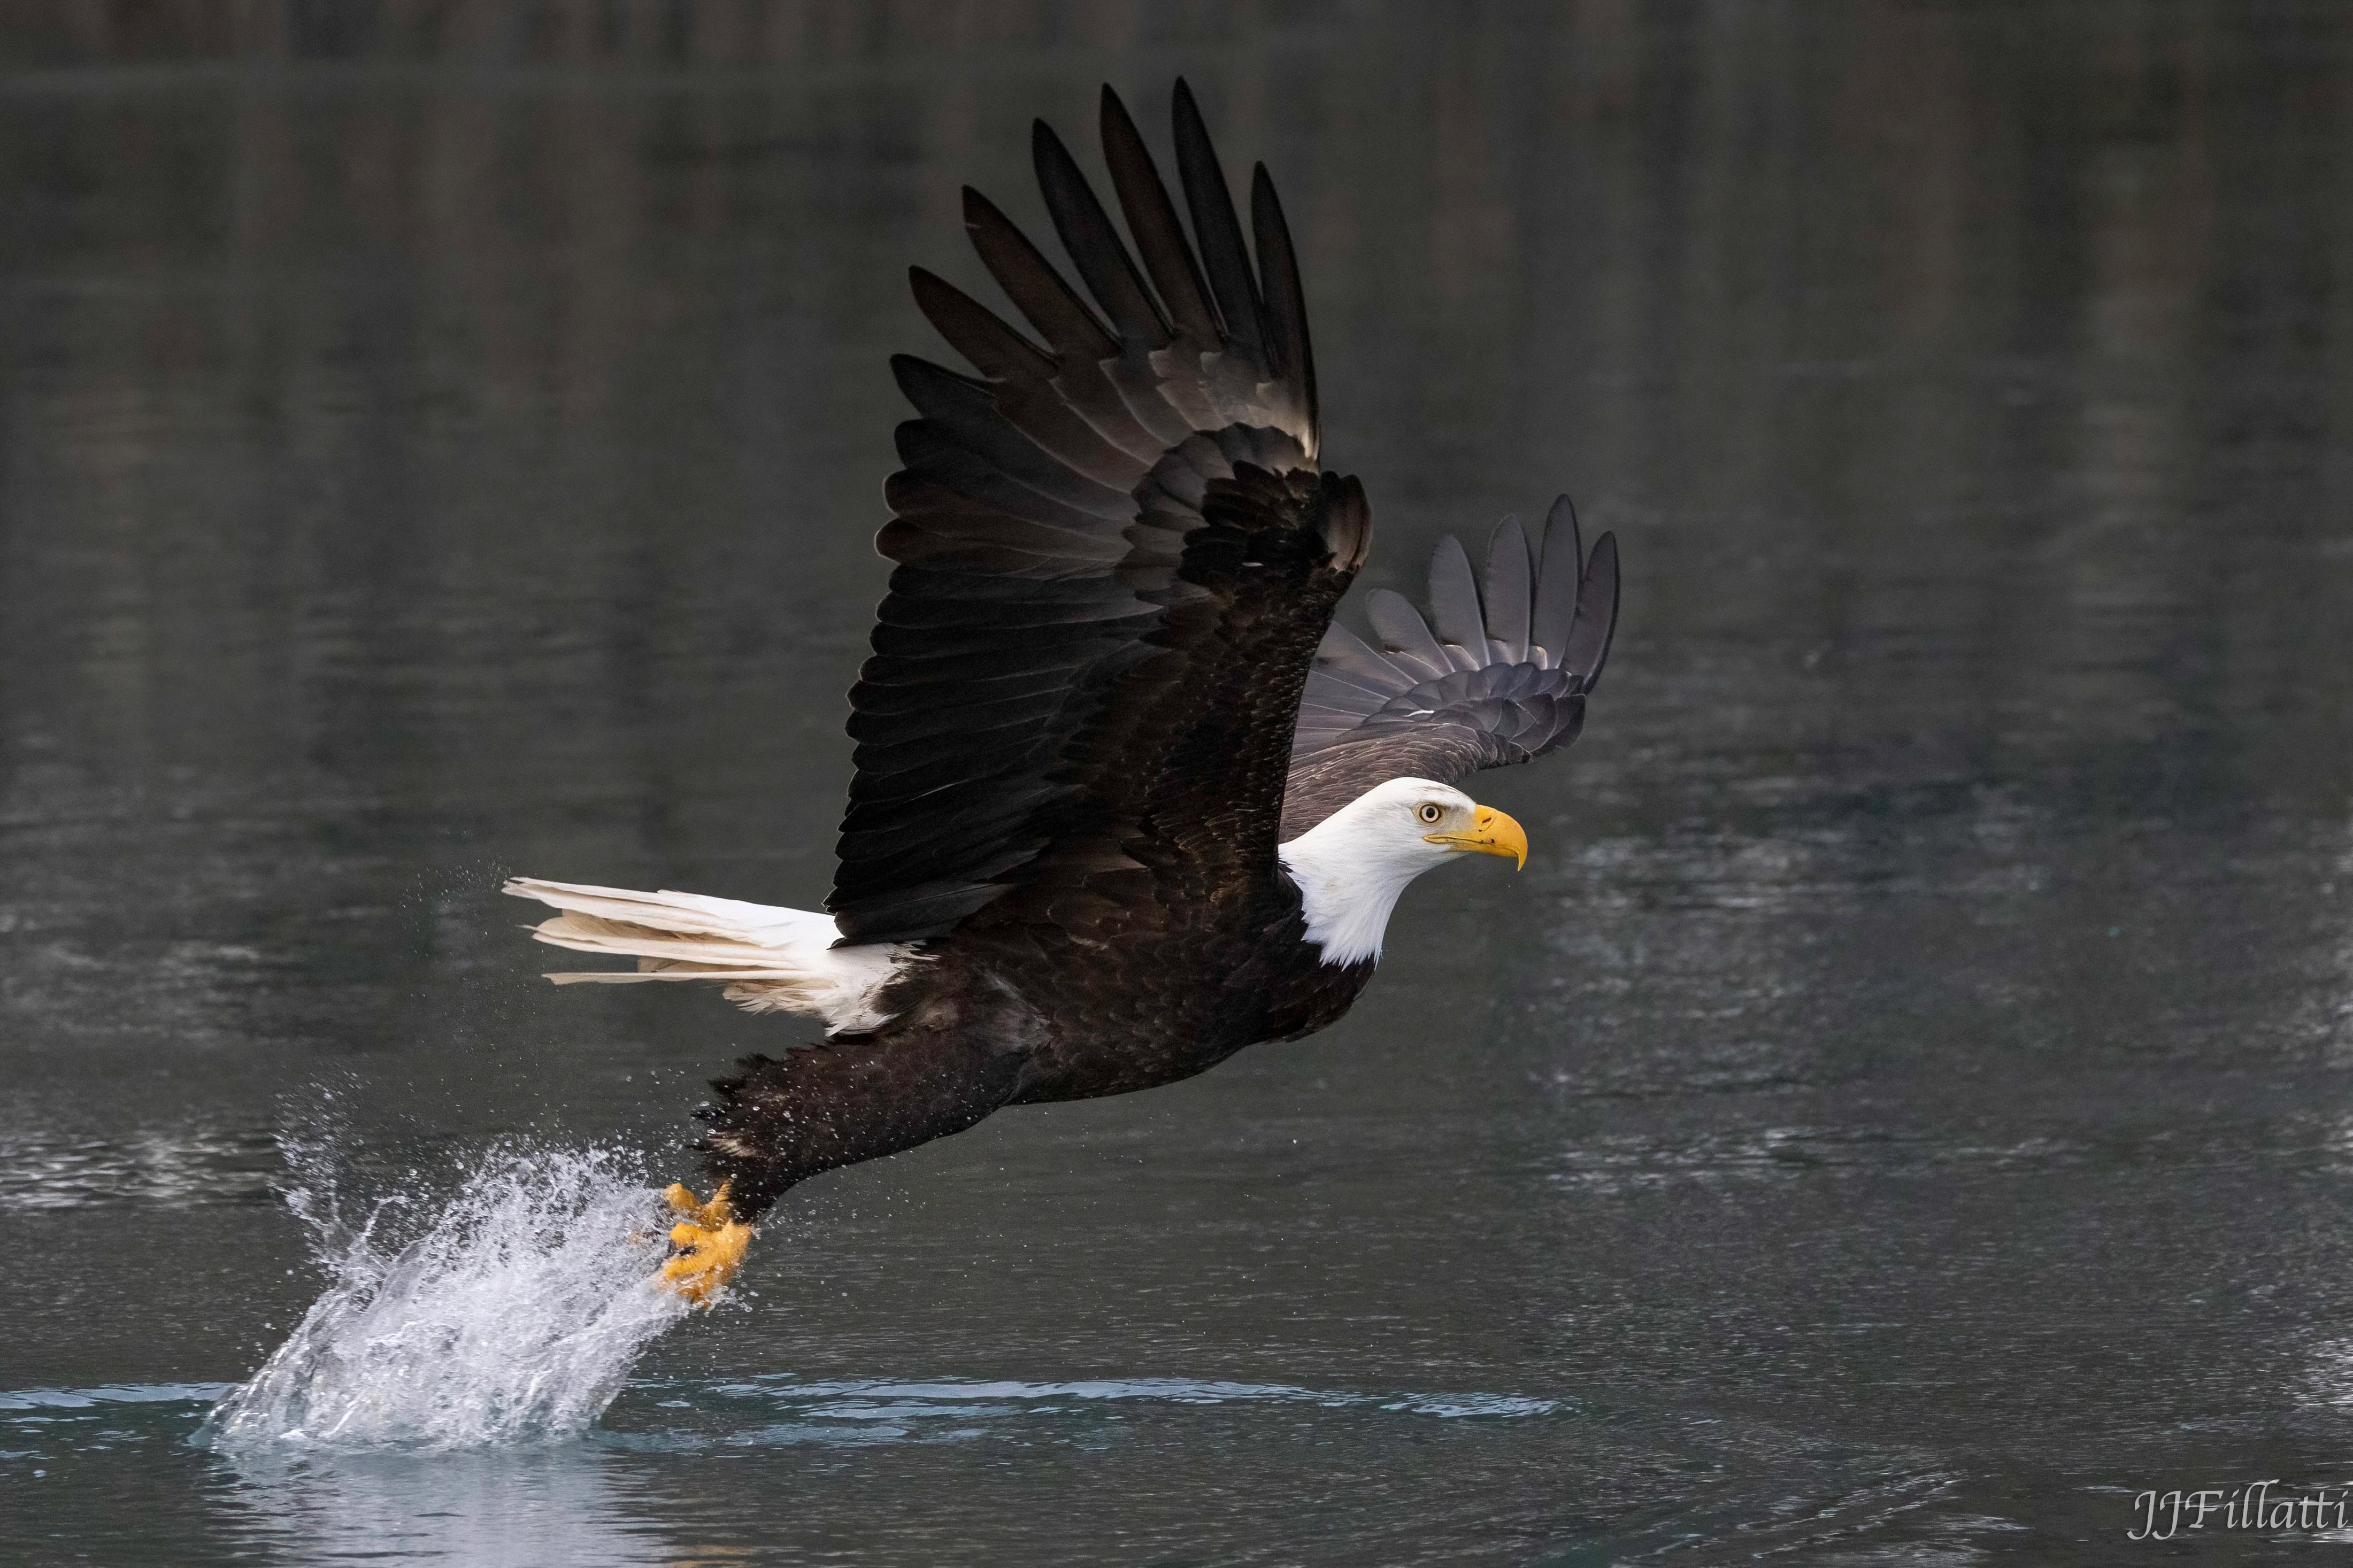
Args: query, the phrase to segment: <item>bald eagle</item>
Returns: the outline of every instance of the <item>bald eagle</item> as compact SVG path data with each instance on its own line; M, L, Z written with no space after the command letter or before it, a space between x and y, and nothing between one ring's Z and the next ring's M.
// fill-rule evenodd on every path
M1035 332L1029 336L930 271L911 271L916 304L976 374L900 355L892 369L919 416L900 426L879 552L896 563L849 705L855 763L828 912L518 878L505 890L562 910L534 933L557 947L637 959L634 970L550 974L555 982L714 981L747 1009L815 1015L827 1027L821 1043L744 1059L702 1111L709 1203L676 1185L671 1285L701 1301L729 1278L757 1216L800 1180L965 1130L1002 1107L1124 1093L1192 1077L1252 1043L1296 1039L1338 1020L1371 979L1395 900L1418 875L1469 854L1526 858L1520 825L1453 787L1479 768L1527 761L1574 739L1609 649L1619 599L1616 545L1605 533L1588 555L1565 496L1535 540L1507 519L1491 540L1482 581L1451 537L1430 562L1428 617L1393 592L1369 595L1370 643L1334 622L1371 538L1362 486L1321 468L1316 382L1294 248L1264 165L1250 182L1248 239L1192 93L1177 82L1172 132L1187 228L1127 110L1107 87L1101 97L1102 150L1133 251L1060 139L1039 121L1032 149L1046 210L1091 304L984 195L964 191L964 219L983 264Z

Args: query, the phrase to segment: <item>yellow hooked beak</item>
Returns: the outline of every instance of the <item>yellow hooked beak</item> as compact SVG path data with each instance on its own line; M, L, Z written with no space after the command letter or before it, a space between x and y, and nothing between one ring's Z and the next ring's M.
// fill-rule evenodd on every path
M1527 851L1527 840L1524 830L1512 816L1482 805L1477 807L1472 831L1462 834L1426 835L1427 841L1459 849L1514 858L1515 868L1524 868Z

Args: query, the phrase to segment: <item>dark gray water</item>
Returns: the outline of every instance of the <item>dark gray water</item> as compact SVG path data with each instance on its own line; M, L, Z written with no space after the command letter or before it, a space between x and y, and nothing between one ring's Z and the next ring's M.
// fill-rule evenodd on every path
M0 41L0 1556L10 1562L1514 1563L2329 1561L2316 1524L2130 1542L2139 1490L2353 1481L2353 12L2325 5L1330 6L383 4L19 8ZM1029 117L1082 132L1105 79L1157 124L1177 70L1194 79L1232 164L1271 163L1303 245L1333 465L1364 476L1381 529L1368 583L1409 586L1433 539L1570 490L1627 548L1628 599L1611 670L1574 752L1473 786L1528 825L1533 859L1431 877L1405 900L1376 989L1344 1026L1148 1096L1006 1113L967 1135L802 1188L752 1254L749 1301L661 1337L586 1437L501 1452L228 1459L186 1442L207 1406L283 1338L322 1283L285 1205L286 1139L332 1135L347 1197L447 1187L498 1138L641 1150L668 1173L702 1078L797 1028L670 988L548 989L498 880L512 872L815 905L848 769L842 702L885 572L868 550L899 406L883 356L934 349L902 284L910 260L974 281L955 202L969 178L1029 222Z

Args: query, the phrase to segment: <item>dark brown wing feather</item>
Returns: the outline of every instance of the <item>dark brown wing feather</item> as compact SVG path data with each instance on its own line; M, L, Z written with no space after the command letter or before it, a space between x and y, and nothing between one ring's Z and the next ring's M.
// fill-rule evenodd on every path
M1372 787L1395 777L1423 777L1451 784L1485 767L1525 762L1571 742L1581 729L1586 701L1606 662L1619 603L1615 536L1605 534L1586 555L1573 508L1565 495L1551 509L1538 557L1516 520L1506 519L1491 539L1483 594L1459 542L1448 536L1432 555L1428 620L1398 595L1378 590L1366 598L1377 648L1335 623L1326 634L1308 681L1294 741L1282 832L1288 841Z
M856 767L830 908L849 942L935 937L1017 888L1115 900L1124 875L1152 863L1198 879L1204 896L1271 872L1291 735L1311 658L1368 541L1368 516L1356 483L1317 472L1313 370L1293 247L1262 167L1253 180L1256 268L1190 92L1179 83L1175 119L1179 168L1201 255L1188 246L1159 174L1115 96L1103 101L1106 160L1143 261L1139 268L1065 147L1042 125L1032 142L1042 195L1092 306L993 204L967 192L965 219L982 259L1041 343L929 273L913 275L918 306L979 373L976 378L903 356L893 366L920 417L902 426L880 551L898 563L851 704Z

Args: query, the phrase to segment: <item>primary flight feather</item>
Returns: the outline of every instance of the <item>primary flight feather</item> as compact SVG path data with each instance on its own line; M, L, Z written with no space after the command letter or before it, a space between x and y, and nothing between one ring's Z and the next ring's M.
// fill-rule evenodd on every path
M900 355L892 367L919 417L902 425L879 551L896 564L850 703L855 768L827 914L704 897L516 879L505 889L564 911L536 929L542 942L637 960L637 969L552 974L558 983L710 980L747 1008L816 1015L828 1028L817 1046L748 1058L718 1089L701 1148L718 1195L702 1204L677 1186L672 1284L702 1300L733 1272L756 1215L803 1178L959 1131L1004 1106L1119 1093L1190 1077L1252 1043L1300 1037L1341 1017L1371 977L1395 900L1419 873L1471 852L1525 857L1519 825L1452 787L1479 768L1528 760L1575 738L1617 615L1617 550L1606 533L1588 555L1565 497L1535 541L1508 519L1490 542L1483 583L1451 537L1431 560L1428 618L1394 593L1368 595L1369 644L1333 621L1370 542L1370 511L1357 481L1322 470L1314 372L1296 258L1271 178L1253 171L1247 233L1191 93L1177 83L1172 121L1183 216L1119 98L1102 94L1101 144L1129 244L1059 137L1038 122L1032 153L1050 223L1091 303L991 202L967 188L965 220L982 262L1029 326L1025 333L931 272L912 271L917 305L976 374Z

